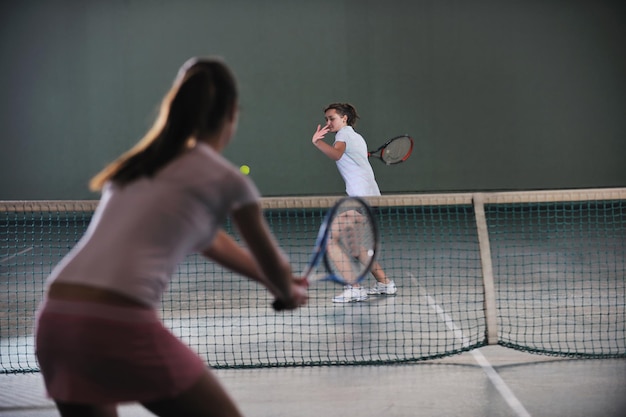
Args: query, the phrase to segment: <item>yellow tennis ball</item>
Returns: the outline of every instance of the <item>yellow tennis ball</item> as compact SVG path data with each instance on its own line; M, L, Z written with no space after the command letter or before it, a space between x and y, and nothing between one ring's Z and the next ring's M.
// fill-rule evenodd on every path
M245 175L249 175L250 173L250 167L247 165L242 165L240 168L240 172Z

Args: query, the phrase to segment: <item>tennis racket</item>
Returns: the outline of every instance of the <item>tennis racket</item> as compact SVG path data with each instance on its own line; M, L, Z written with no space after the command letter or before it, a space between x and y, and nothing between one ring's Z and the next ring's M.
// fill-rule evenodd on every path
M413 150L413 139L408 135L401 135L393 138L384 143L384 144L374 151L368 151L368 157L376 157L386 164L389 165L397 164L405 161L409 158Z
M344 197L337 202L327 213L320 227L308 265L302 275L310 284L322 281L330 281L343 285L355 285L362 281L371 269L375 261L378 249L379 239L378 230L373 211L366 201L358 197ZM282 310L281 302L277 300L273 303L274 310Z

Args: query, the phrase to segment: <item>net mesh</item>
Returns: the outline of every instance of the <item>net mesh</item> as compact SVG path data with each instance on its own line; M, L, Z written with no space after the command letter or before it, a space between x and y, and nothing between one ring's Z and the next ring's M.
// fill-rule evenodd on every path
M473 194L389 196L368 199L375 208L381 236L379 262L399 288L395 296L372 296L364 302L337 305L330 300L343 289L329 282L311 286L309 306L293 312L273 312L270 297L263 288L195 255L180 265L162 302L161 313L164 323L215 368L384 363L418 361L459 353L486 345L488 331L496 333L498 344L532 352L569 356L596 357L626 357L626 189L569 192L507 193L485 194L484 204L493 273L493 288L485 287L484 269ZM0 206L0 373L37 372L32 336L35 311L44 293L44 281L54 266L82 236L91 218L96 202L3 202ZM297 271L305 269L320 224L328 208L338 199L333 197L264 198L266 219ZM495 293L496 305L486 310L485 293ZM488 314L496 315L495 329L488 329ZM227 222L224 227L234 235L233 226ZM364 285L373 285L374 279L369 277Z
M624 201L582 201L578 202L494 205L487 207L487 212L492 255L494 259L494 273L497 278L497 290L500 344L526 350L571 356L594 356L599 354L624 353L626 342L626 231L626 209Z

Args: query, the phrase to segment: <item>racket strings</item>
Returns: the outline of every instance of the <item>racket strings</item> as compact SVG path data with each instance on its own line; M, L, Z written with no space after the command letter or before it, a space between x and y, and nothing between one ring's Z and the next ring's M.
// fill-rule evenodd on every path
M387 163L396 163L406 159L407 155L411 152L413 144L409 137L401 137L392 141L383 151L382 155L382 159Z
M348 285L356 284L363 279L372 265L376 251L376 230L373 219L368 211L361 207L351 205L342 208L330 224L331 230L326 256L327 265L331 272Z

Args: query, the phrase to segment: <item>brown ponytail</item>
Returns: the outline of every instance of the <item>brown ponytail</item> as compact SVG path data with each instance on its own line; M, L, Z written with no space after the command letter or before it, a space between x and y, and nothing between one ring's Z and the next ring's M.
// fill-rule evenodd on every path
M182 153L191 137L204 137L217 134L225 122L234 118L237 101L237 87L233 74L221 60L212 58L192 58L182 66L173 85L163 99L157 119L145 136L132 148L106 167L91 180L90 189L94 191L101 190L107 181L112 181L119 185L125 185L141 177L152 177L162 168Z

